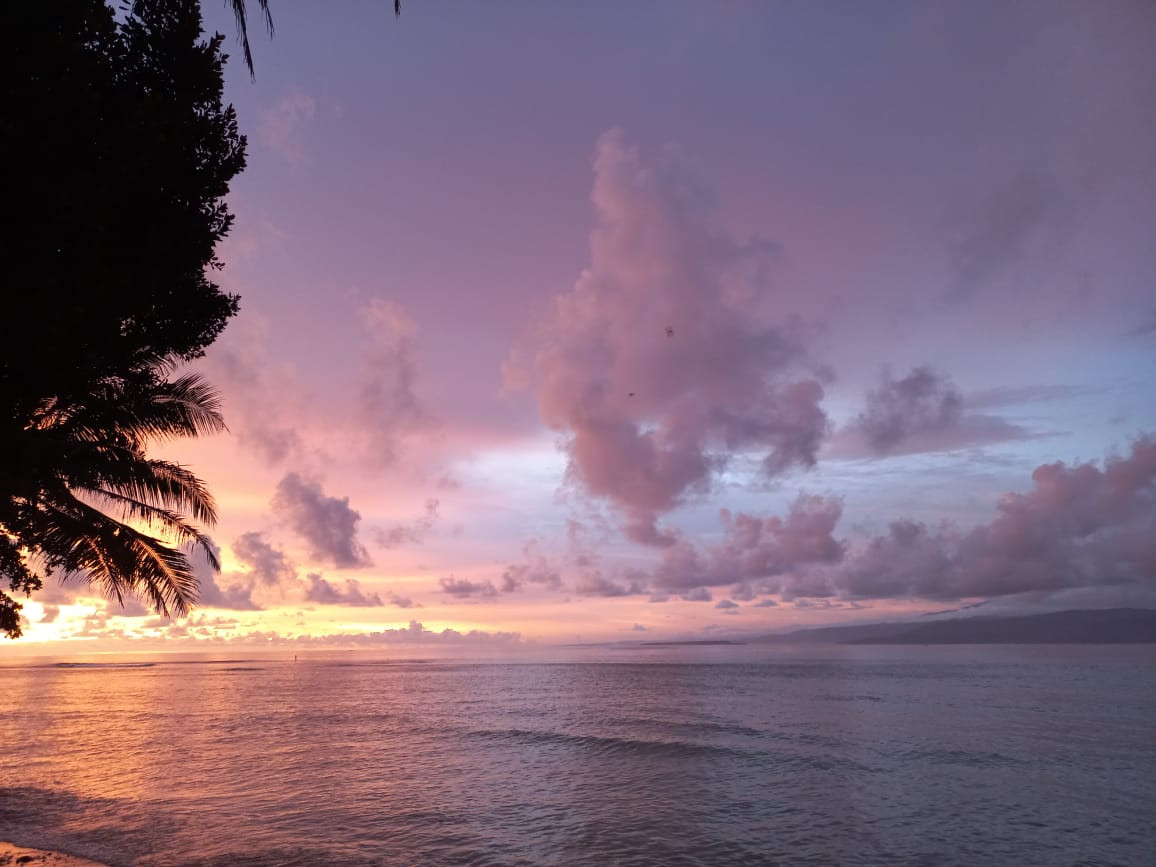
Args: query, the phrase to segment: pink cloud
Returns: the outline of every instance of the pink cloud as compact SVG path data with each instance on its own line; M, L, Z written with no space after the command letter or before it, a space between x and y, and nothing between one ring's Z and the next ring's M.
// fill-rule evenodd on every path
M999 500L995 519L963 533L947 524L933 529L917 521L895 521L887 534L874 538L833 577L836 588L850 596L905 596L936 599L952 599L1114 585L1156 585L1156 440L1147 435L1134 441L1129 456L1108 458L1102 468L1093 463L1039 465L1032 475L1033 488L1025 493L1008 493Z
M535 384L542 421L566 436L570 480L586 493L610 503L620 515L629 538L648 544L672 544L673 536L657 527L657 519L692 495L707 491L732 452L761 453L763 471L770 476L795 466L810 466L827 429L821 382L807 359L799 326L775 322L767 274L778 249L761 239L740 240L712 226L710 197L673 149L654 165L646 165L619 130L601 136L595 152L593 201L596 225L591 238L591 262L571 291L557 297L553 311L533 341L528 377Z
M417 395L416 324L401 305L392 301L374 299L361 310L362 319L372 339L372 346L363 359L359 399L360 416L369 435L369 460L376 466L393 464L397 459L402 439L409 434L430 430L437 422Z
M725 535L723 542L702 552L685 539L668 548L653 575L653 583L656 588L667 590L738 583L737 596L751 598L758 593L775 592L779 586L767 580L817 564L837 563L844 557L845 545L833 536L842 511L841 500L812 495L800 495L792 504L785 519L777 517L763 518L722 510L721 515Z

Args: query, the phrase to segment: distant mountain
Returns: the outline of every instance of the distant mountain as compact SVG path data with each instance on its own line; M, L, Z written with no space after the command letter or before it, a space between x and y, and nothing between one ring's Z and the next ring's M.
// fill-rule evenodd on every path
M899 644L1123 644L1156 643L1156 609L1110 609L1071 611L1019 616L974 616L928 622L897 622L797 630L786 634L766 636L756 640L778 643Z

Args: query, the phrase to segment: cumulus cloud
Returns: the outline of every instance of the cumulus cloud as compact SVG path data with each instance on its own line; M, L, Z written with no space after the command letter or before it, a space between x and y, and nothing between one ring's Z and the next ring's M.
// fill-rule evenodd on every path
M370 461L383 466L396 462L403 436L431 428L435 420L417 396L416 324L400 304L382 299L374 299L361 310L362 319L370 335L372 344L363 361L363 376L360 391L360 413L369 435Z
M498 594L498 590L491 581L478 582L448 576L438 579L442 589L448 595L458 598L480 597L485 598L492 598Z
M42 615L39 621L41 623L53 623L58 619L60 612L60 608L58 605L48 604L44 604Z
M1029 492L1006 494L998 501L994 520L965 530L949 522L933 525L910 519L893 520L887 531L854 545L836 534L843 506L838 498L801 494L783 517L759 517L722 510L723 540L711 546L696 546L683 537L666 549L657 565L645 577L636 572L610 577L593 568L586 578L587 591L617 596L650 591L652 602L665 602L674 596L688 601L711 601L711 588L730 584L730 598L715 606L723 609L770 594L802 607L839 605L857 607L857 600L875 598L947 600L1034 594L1037 600L1052 596L1087 600L1097 593L1116 599L1156 597L1156 437L1138 437L1126 456L1110 456L1104 463L1046 464L1036 467ZM764 597L754 607L772 607L778 602Z
M767 273L777 248L766 240L739 240L711 225L711 200L673 149L654 165L646 164L618 130L601 136L595 152L593 201L596 223L591 239L591 261L572 290L556 298L553 310L523 354L514 354L507 365L507 381L534 383L543 422L566 436L570 481L589 494L610 503L620 515L629 538L642 543L671 544L674 537L657 527L657 519L692 495L707 490L732 453L758 453L767 476L812 463L827 430L821 381L806 357L801 327L773 322L767 313L771 296Z
M377 607L385 604L377 592L367 594L363 592L358 581L351 579L345 579L344 588L331 582L316 573L306 575L306 600L323 604L362 607Z
M764 518L721 510L724 538L720 544L701 551L685 539L668 549L653 575L654 587L664 590L672 590L739 583L741 595L751 598L758 593L777 592L779 584L772 580L787 573L797 574L811 565L837 563L843 558L845 545L833 535L842 513L842 502L835 498L801 494L792 503L785 518L775 516Z
M420 544L431 531L438 518L439 500L435 498L429 498L425 503L423 513L411 522L403 524L396 524L389 528L380 530L375 534L375 538L379 545L388 549L397 547L407 544Z
M357 526L361 515L349 506L349 499L325 496L318 481L306 478L292 471L281 480L272 503L274 509L306 543L311 557L328 562L338 568L351 568L370 565L368 554L357 538Z
M261 532L248 532L239 537L232 545L232 550L240 562L248 567L253 580L265 586L284 586L294 581L296 577L296 569L283 552L270 544Z
M740 605L729 599L723 599L716 603L715 608L724 610L737 609Z
M835 589L850 597L914 597L936 599L1000 596L1035 591L1061 591L1073 588L1124 585L1156 587L1156 439L1148 435L1135 440L1127 457L1112 456L1100 467L1093 463L1039 465L1032 475L1033 487L1026 493L1008 493L999 501L995 519L963 533L950 525L931 527L917 521L895 521L886 533L872 539L834 575Z

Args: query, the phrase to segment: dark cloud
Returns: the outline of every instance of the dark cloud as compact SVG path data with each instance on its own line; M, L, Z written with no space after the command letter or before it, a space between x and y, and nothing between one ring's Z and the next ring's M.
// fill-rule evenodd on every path
M358 581L351 579L345 579L343 588L327 580L317 573L311 573L306 576L306 600L322 604L361 607L379 607L385 604L377 592L367 594L363 592Z
M831 441L827 456L837 458L879 457L970 448L1000 442L1025 439L1034 435L1022 427L997 416L973 412L964 414L965 399L949 378L925 366L920 366L899 380L884 370L879 386L868 393L864 410L849 426L837 432ZM1008 390L1003 394L993 391L980 398L992 406L999 401L1009 401L1017 396L1028 397L1028 389Z
M580 572L570 585L574 593L585 596L597 596L611 598L621 597L645 592L645 585L635 578L624 576L623 580L615 580L605 575L599 568L591 567Z
M239 537L232 545L232 550L239 561L249 568L250 575L255 582L265 586L285 586L296 580L296 571L293 565L282 551L272 546L260 532L248 532Z
M420 544L430 532L438 518L439 500L435 498L429 498L425 503L423 513L412 521L406 524L397 524L387 529L380 530L374 535L378 544L387 549L409 544Z
M491 581L478 582L448 576L438 579L442 589L448 595L458 598L476 597L491 598L498 594L498 590Z
M421 607L410 597L400 595L392 591L386 594L386 600L389 604L400 608L407 609L415 607Z
M961 395L950 380L927 367L917 367L902 379L894 379L888 370L883 373L880 385L868 394L865 407L852 426L862 432L871 448L880 454L886 454L902 441L916 434L942 431L956 425L960 419L963 401Z
M723 599L716 603L715 608L724 610L729 609L735 609L739 607L737 603L729 599Z
M669 545L675 537L656 526L659 518L689 497L706 491L734 451L760 453L763 472L772 476L792 467L811 465L828 428L820 403L824 389L805 352L803 328L768 320L769 270L778 249L763 240L739 240L713 227L710 199L673 149L658 164L646 165L620 132L611 131L598 140L593 198L596 215L591 262L572 291L557 298L552 315L523 355L514 355L506 366L509 383L534 382L544 423L567 436L568 480L589 495L608 501L620 515L628 537L644 544Z
M995 190L964 219L961 230L949 247L955 276L951 294L955 297L967 297L982 289L1018 263L1029 245L1038 234L1056 215L1062 202L1061 192L1053 179L1035 172L1024 172Z
M349 499L325 496L318 481L304 478L296 472L291 472L280 481L272 506L308 545L310 556L327 562L338 568L352 568L370 565L369 555L357 539L357 526L361 515L349 506Z

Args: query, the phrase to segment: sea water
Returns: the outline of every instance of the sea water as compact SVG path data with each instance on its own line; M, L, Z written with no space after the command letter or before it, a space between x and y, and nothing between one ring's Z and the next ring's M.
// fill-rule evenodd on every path
M1156 647L750 647L574 648L494 660L307 653L218 658L137 657L134 665L7 661L0 666L0 839L75 853L116 865L571 864L579 865L941 864L1156 865Z

